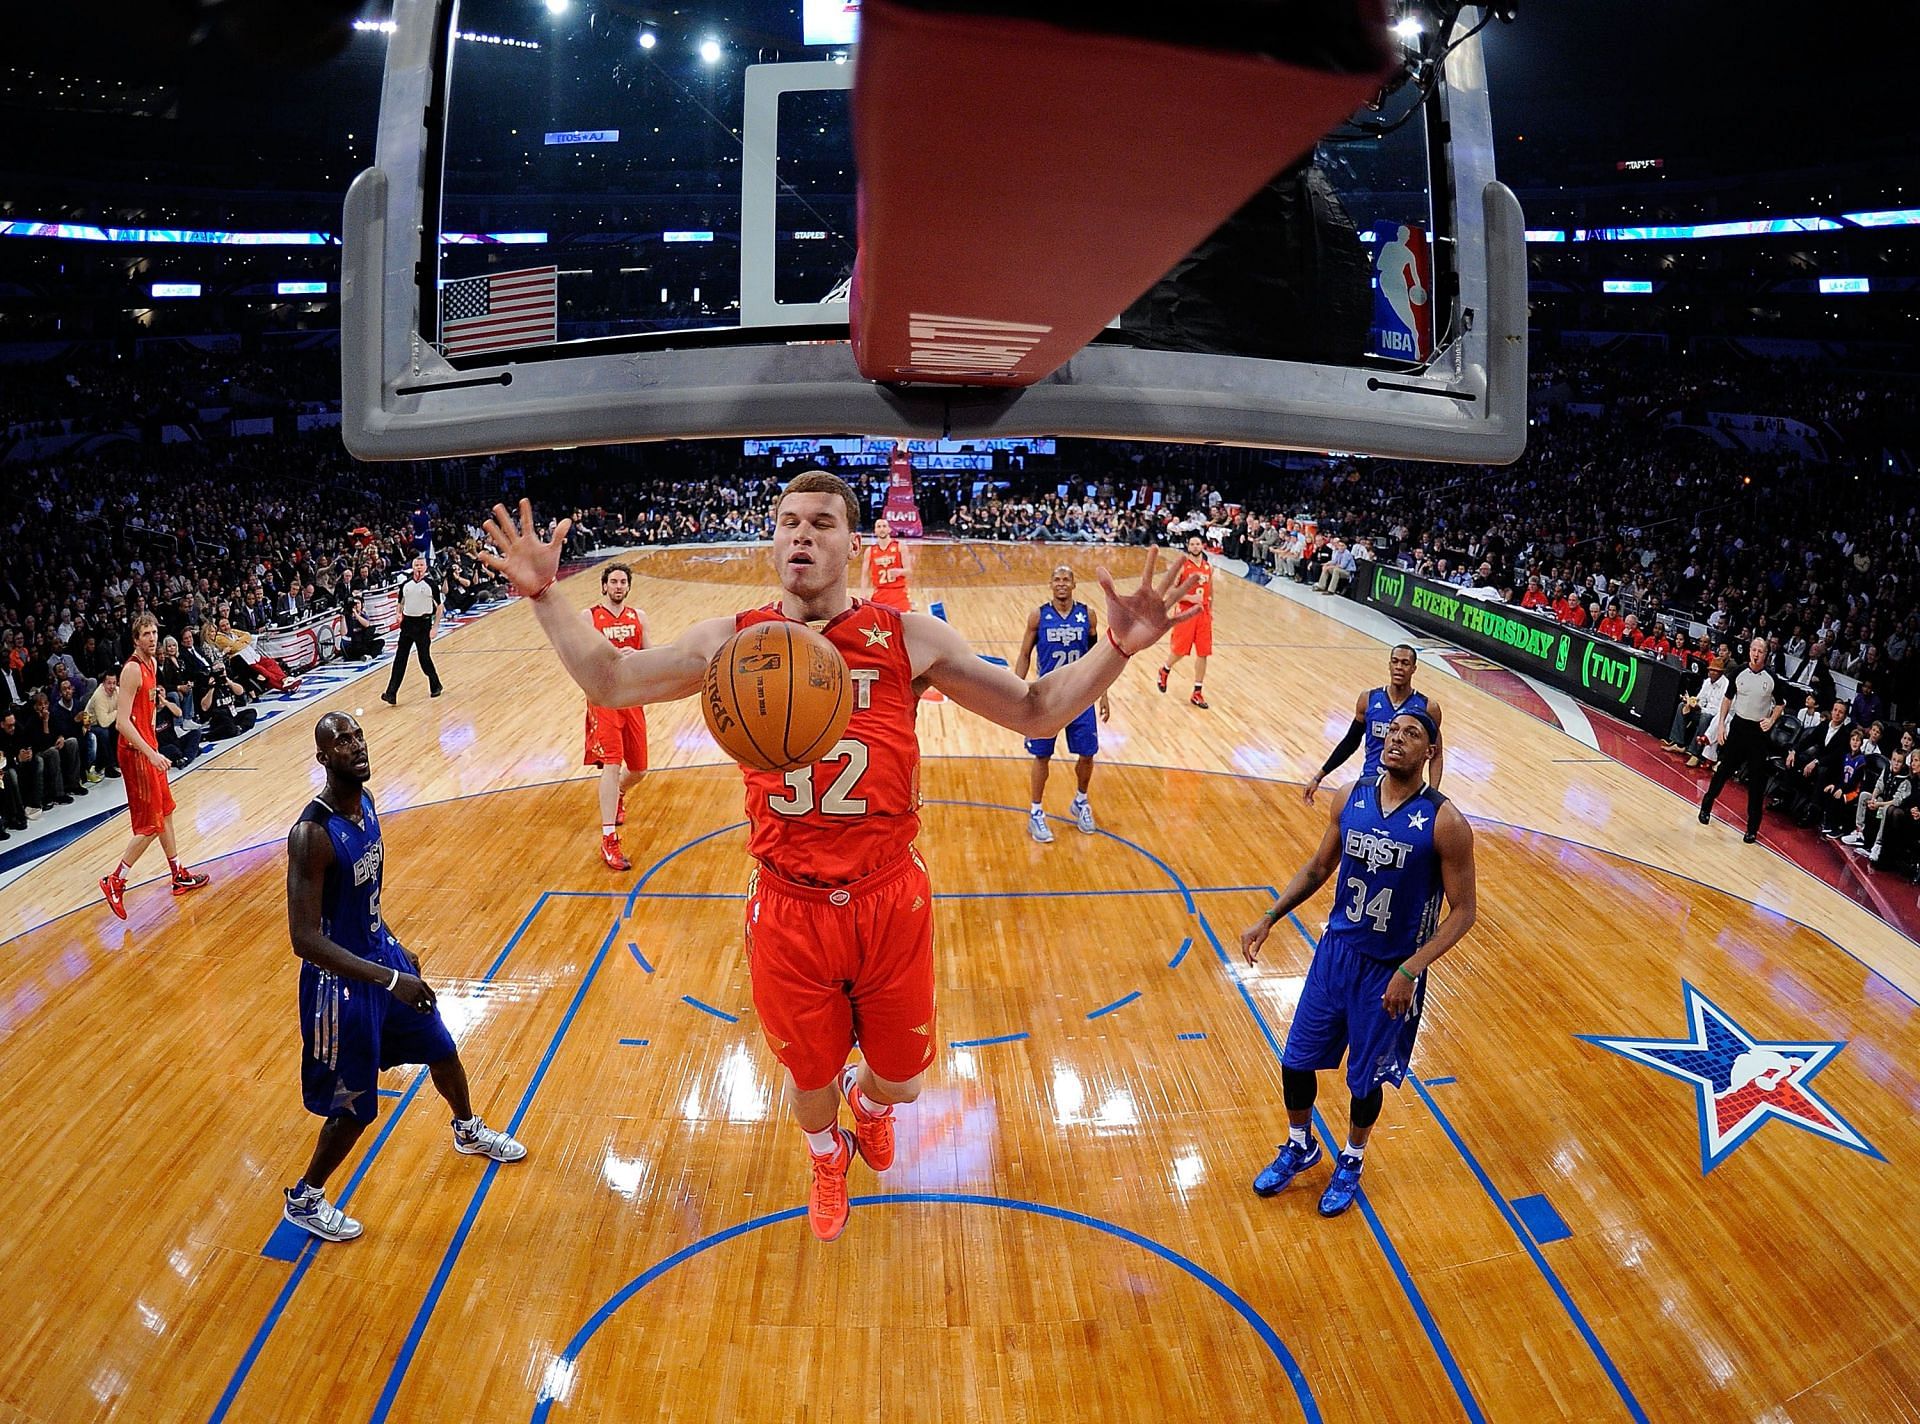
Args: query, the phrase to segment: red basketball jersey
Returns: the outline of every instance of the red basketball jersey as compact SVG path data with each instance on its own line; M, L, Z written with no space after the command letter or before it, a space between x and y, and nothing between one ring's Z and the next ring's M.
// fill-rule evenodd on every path
M122 685L119 705L149 746L157 749L156 716L157 675L155 665L137 653L129 659L129 665L139 670L138 686Z
M1195 575L1199 578L1194 588L1179 601L1178 609L1182 611L1197 606L1210 611L1213 603L1213 586L1214 568L1204 556L1197 560L1187 555L1183 560L1176 583L1182 582L1190 575Z
M876 591L894 590L905 594L907 581L903 547L895 541L883 546L876 543L870 549L868 558L870 582Z
M638 609L627 605L617 614L608 610L603 604L597 602L590 607L594 625L615 647L637 649L644 647L644 631Z
M902 618L897 611L857 598L852 607L818 629L844 657L852 679L854 709L842 740L820 761L784 774L744 769L750 853L781 878L805 884L845 885L893 863L911 848L919 829L917 706ZM736 630L787 617L777 603L735 615Z

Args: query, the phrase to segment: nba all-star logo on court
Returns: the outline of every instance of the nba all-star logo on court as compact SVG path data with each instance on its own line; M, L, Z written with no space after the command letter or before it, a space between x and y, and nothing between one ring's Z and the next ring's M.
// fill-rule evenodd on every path
M1683 981L1690 1036L1681 1040L1575 1035L1588 1042L1694 1085L1697 1097L1703 1175L1713 1169L1772 1117L1883 1161L1880 1154L1809 1086L1812 1078L1839 1054L1846 1041L1767 1041L1754 1037L1692 985Z

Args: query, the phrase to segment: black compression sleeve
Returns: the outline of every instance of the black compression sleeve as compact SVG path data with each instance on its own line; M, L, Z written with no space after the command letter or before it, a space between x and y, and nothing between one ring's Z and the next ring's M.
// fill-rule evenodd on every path
M1365 734L1365 728L1362 720L1356 719L1351 722L1346 734L1323 765L1319 774L1324 778L1342 765L1360 746Z

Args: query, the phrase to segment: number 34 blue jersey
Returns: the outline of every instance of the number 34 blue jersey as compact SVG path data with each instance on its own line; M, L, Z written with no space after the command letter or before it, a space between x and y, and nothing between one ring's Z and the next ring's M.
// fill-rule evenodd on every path
M1396 962L1411 956L1435 931L1443 898L1440 855L1434 843L1435 822L1446 797L1427 787L1385 815L1379 797L1385 777L1361 780L1348 793L1339 819L1343 854L1337 872L1335 902L1324 939L1374 959Z

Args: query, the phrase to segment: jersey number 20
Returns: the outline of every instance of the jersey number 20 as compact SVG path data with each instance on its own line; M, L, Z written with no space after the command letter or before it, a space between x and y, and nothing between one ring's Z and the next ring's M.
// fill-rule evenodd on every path
M817 802L821 814L851 817L864 815L868 808L866 800L849 795L869 765L869 749L859 741L844 738L831 748L822 761L845 760L846 764ZM787 816L804 816L815 808L814 763L786 772L784 779L788 789L787 797L769 799L768 805L771 810Z

